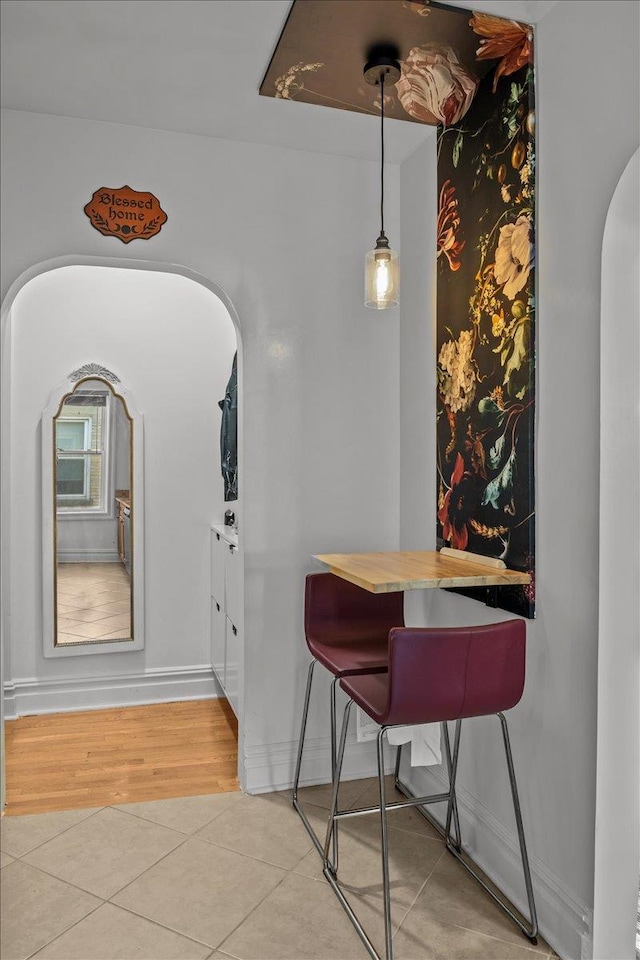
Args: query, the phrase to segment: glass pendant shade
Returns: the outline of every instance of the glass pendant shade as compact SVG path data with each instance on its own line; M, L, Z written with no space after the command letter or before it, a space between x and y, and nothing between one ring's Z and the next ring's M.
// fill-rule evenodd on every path
M368 252L365 259L365 305L370 308L377 309L385 309L397 306L399 302L399 261L397 252L390 249L386 238L382 235L378 239L375 249Z

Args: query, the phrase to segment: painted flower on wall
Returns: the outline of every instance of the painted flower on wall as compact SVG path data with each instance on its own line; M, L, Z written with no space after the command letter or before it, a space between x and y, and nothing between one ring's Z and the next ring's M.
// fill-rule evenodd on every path
M483 38L476 53L477 59L500 59L495 71L492 90L495 94L500 77L512 74L533 61L533 38L530 26L484 13L475 12L469 22L474 32Z
M478 80L470 74L460 62L454 50L446 44L429 43L412 48L407 58L401 64L401 76L395 86L403 108L412 117L426 123L442 123L445 127L457 123L466 113L476 92Z
M495 269L494 274L497 282L504 285L503 290L508 299L514 300L517 294L526 286L534 258L533 234L531 221L528 214L521 214L514 224L508 224L500 228L499 239L495 257Z
M476 373L472 358L473 352L473 334L471 330L464 329L457 340L449 340L442 345L438 359L438 388L444 404L454 413L468 409L474 398L476 387Z
M324 66L324 63L306 63L301 62L290 67L288 71L274 80L276 92L274 97L278 98L294 100L296 96L304 87L304 83L300 74L311 72L315 72Z
M477 503L476 485L472 477L465 472L463 457L458 453L456 459L454 469L451 476L451 485L444 497L443 505L438 511L438 518L442 524L443 538L455 549L465 550L468 544L469 536L467 524L473 516Z
M460 268L460 256L466 241L457 239L457 231L460 225L460 219L457 200L455 196L455 188L451 184L451 180L446 180L440 191L437 225L437 258L444 254L449 264L450 269L454 272Z

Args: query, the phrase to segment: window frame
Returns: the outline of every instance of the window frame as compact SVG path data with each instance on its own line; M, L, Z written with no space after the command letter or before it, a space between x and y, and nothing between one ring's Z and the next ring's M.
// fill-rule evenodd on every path
M79 499L75 495L59 495L56 489L56 512L59 519L67 520L82 520L91 519L112 520L116 517L115 496L115 459L110 453L110 442L112 437L114 410L113 395L111 390L105 385L105 392L106 400L100 453L101 463L101 495L99 505L94 507L88 506L67 507L58 505L59 499ZM87 445L84 450L79 454L86 459L86 475L90 474L89 455L95 455L96 451L90 450ZM59 417L55 419L70 420L86 420L90 425L90 418L79 417ZM54 447L55 445L55 424L54 426Z

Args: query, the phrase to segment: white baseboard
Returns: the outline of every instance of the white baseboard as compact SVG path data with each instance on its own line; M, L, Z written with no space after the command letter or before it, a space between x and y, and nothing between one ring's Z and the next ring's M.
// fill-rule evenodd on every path
M298 741L287 741L274 744L245 748L244 764L246 781L244 785L247 793L256 794L287 789L292 785L298 749ZM300 787L328 783L330 779L330 742L328 737L313 739L308 737L305 742L300 781ZM347 780L377 776L376 745L374 741L359 743L354 738L348 738L345 750L342 779ZM389 758L387 773L393 770L393 758Z
M214 679L210 665L196 665L179 668L148 669L142 674L77 678L59 678L48 680L33 678L19 678L4 684L4 696L5 718L9 720L26 715L66 712L176 701L219 698L222 690Z
M515 822L511 834L504 827L480 801L459 785L456 790L461 826L463 845L473 859L524 915L529 915ZM590 939L591 911L567 890L565 884L527 846L540 933L561 957L577 959L584 958L585 945ZM408 775L404 761L400 778L418 795L427 795L446 791L449 786L443 767L413 768ZM442 824L446 814L446 804L434 804L428 812Z
M57 554L58 562L63 563L78 563L105 562L122 563L117 550L105 548L106 549L58 549Z

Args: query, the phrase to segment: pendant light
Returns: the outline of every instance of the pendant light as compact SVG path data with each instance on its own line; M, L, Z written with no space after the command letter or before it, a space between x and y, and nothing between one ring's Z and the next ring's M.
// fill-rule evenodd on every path
M373 309L386 309L397 306L399 302L399 264L397 252L391 249L384 231L384 92L385 82L394 83L400 78L400 66L392 51L383 49L371 52L364 69L364 79L371 85L380 86L381 110L381 188L380 211L381 229L374 249L368 252L365 259L365 305Z

